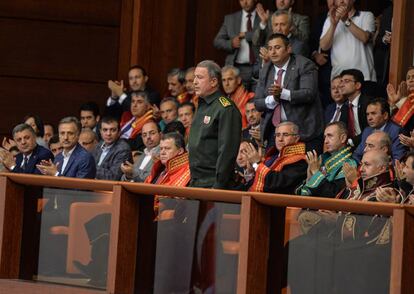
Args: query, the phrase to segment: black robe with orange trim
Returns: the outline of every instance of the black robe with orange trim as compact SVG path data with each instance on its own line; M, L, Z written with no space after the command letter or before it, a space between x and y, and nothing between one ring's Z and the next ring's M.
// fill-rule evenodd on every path
M255 178L253 184L248 190L258 192L268 192L286 194L294 194L295 188L305 180L307 175L307 167L305 151L305 143L297 143L297 144L285 146L282 150L280 155L268 168L265 163L260 163L256 171Z

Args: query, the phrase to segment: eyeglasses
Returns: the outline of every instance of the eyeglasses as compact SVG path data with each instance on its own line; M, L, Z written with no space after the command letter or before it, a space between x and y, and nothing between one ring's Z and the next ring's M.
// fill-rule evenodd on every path
M275 137L277 138L282 137L297 136L297 134L293 133L275 133Z
M342 79L341 82L346 83L354 82L354 83L357 81L348 79Z

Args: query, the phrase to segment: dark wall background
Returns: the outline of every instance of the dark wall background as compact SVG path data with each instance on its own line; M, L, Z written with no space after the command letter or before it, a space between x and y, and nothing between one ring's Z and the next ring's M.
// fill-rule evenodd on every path
M122 1L114 0L42 0L36 1L28 0L0 1L0 133L6 134L29 113L39 114L44 120L55 123L65 115L77 115L79 105L83 102L90 100L101 102L107 94L106 81L117 76L118 71L120 27Z
M212 59L222 64L225 56L213 47L213 40L222 23L224 15L240 9L239 1L234 0L73 0L16 0L12 1L0 1L0 134L8 134L13 126L21 121L27 113L38 113L44 120L56 124L61 117L68 115L77 115L80 104L90 100L98 102L103 107L109 93L107 86L107 79L126 79L129 65L137 63L142 65L147 69L150 76L150 84L162 93L166 90L166 72L173 67L189 67L204 59ZM309 15L313 20L324 8L325 0L296 0L295 11ZM360 8L365 10L369 9L378 14L383 8L385 0L366 0L359 3ZM261 1L265 7L274 10L274 0Z

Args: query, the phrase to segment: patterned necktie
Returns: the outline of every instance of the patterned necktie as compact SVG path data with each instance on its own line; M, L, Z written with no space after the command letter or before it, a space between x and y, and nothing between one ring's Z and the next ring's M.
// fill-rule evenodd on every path
M350 138L353 138L355 135L355 119L353 109L354 105L350 102L349 101L348 114L348 134Z
M340 120L339 119L341 112L341 107L339 106L337 106L335 114L333 119L332 122L336 122Z
M251 43L248 43L249 47L249 62L250 64L254 64L255 63L255 59L254 50L253 51ZM252 22L251 17L252 17L251 13L248 13L247 16L248 20L247 21L247 32L252 32L253 30Z
M24 155L23 168L23 170L26 170L28 163L28 156Z
M281 109L280 100L279 102L275 108L274 111L272 119L272 122L275 127L281 122ZM280 85L281 87L283 74L284 70L283 69L279 69L277 73L277 77L275 81L275 84Z

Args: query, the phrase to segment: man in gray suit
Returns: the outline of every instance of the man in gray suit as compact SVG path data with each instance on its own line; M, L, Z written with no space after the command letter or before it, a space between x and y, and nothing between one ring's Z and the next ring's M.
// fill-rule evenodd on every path
M294 4L295 0L275 0L277 9L277 11L286 11L291 14L293 26L292 35L304 42L307 43L310 35L310 21L308 16L295 13L292 12L292 8ZM259 3L256 9L258 15L261 21L258 29L265 30L267 35L272 29L271 18L271 13L269 10L265 11L262 5Z
M214 44L215 48L225 51L228 54L225 63L227 65L233 65L239 68L241 77L244 85L249 91L254 85L252 78L253 77L257 78L259 69L258 57L259 55L258 49L252 45L253 32L259 27L260 20L256 13L255 7L257 0L240 0L240 3L242 10L226 16L222 25L214 40Z
M276 125L283 121L291 121L299 126L301 140L306 143L308 150L316 149L320 151L322 142L323 120L321 103L318 96L317 71L315 64L310 60L302 56L291 54L291 47L288 38L282 34L274 34L270 36L268 43L268 49L271 62L266 63L261 70L258 84L255 95L255 103L257 110L263 112L263 117L261 129L261 137L269 143L273 141L271 135Z
M293 34L294 28L291 15L288 11L282 10L278 10L272 14L271 21L271 30L265 30L259 29L254 32L253 40L253 44L260 48L260 56L265 62L269 61L268 53L266 48L261 48L261 47L266 45L269 38L271 34L275 33L279 33L283 34L289 38L289 39L293 54L309 57L309 52L308 45L303 41Z
M121 165L121 169L123 173L121 180L126 181L140 182L144 182L149 175L151 171L154 162L154 158L158 158L160 150L159 145L161 137L161 131L159 126L155 121L150 121L143 125L142 130L142 136L143 142L145 146L144 153L140 155L133 165L131 162L125 162Z
M119 138L120 130L119 123L115 118L109 117L104 117L101 122L101 127L100 131L102 140L96 147L92 154L94 157L96 165L96 179L113 180L120 180L122 175L121 164L126 161L132 160L131 151L128 143L124 140Z

